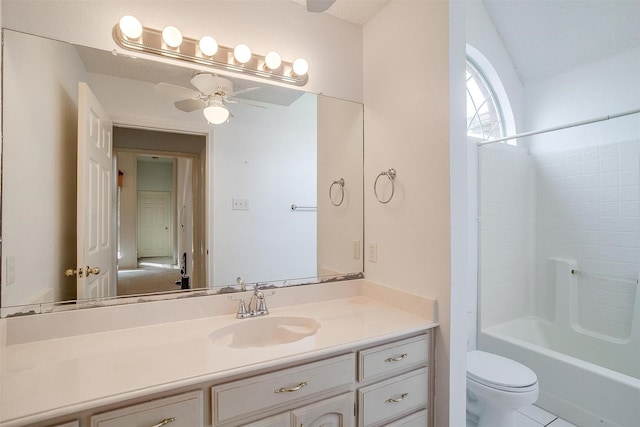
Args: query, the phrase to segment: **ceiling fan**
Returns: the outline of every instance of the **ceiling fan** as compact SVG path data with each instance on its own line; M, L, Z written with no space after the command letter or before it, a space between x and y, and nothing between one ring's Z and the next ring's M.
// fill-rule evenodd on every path
M189 82L196 88L194 89L166 83L159 83L154 86L154 90L159 93L165 95L174 99L179 98L184 98L174 102L175 107L180 110L186 112L190 112L202 109L205 117L211 124L220 124L226 122L230 115L229 110L225 104L238 103L242 103L263 108L265 107L234 98L236 95L258 89L258 87L247 88L236 92L233 91L233 83L228 79L207 73L202 73L194 76Z

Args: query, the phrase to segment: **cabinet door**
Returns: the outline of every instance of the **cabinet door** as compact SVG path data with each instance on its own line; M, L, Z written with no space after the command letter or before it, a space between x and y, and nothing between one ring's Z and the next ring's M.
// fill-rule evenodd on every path
M348 393L342 395L300 408L291 412L292 427L353 427L355 418L354 413L354 397L353 393Z
M288 412L246 424L244 424L240 427L288 427L290 423L290 415Z

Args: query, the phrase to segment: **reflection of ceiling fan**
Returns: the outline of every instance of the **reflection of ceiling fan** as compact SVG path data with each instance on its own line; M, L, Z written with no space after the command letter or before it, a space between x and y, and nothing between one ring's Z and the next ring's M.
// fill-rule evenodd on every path
M188 88L167 83L159 83L153 87L159 93L174 98L185 98L174 102L175 107L180 110L186 112L190 112L202 109L205 117L211 124L220 124L226 122L230 115L229 110L225 104L232 103L246 103L248 102L233 98L238 94L257 89L257 87L249 88L234 92L232 82L227 79L206 73L196 75L189 81L196 89ZM259 106L259 105L248 103L249 105Z

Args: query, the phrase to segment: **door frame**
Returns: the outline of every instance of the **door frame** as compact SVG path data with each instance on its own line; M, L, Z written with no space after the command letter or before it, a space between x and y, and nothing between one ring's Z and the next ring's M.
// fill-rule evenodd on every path
M211 175L211 167L209 159L211 150L211 137L210 133L188 129L159 127L146 125L138 123L130 123L114 120L113 127L127 128L177 134L196 135L204 137L204 149L199 153L192 153L176 151L149 150L114 147L114 152L117 160L117 153L124 152L147 155L152 154L174 157L190 158L193 162L192 180L193 184L193 245L194 249L193 258L194 268L189 273L192 284L196 284L201 288L207 288L212 272L209 257L209 242L212 241L211 230L207 223L207 219L211 216L212 209L207 191Z

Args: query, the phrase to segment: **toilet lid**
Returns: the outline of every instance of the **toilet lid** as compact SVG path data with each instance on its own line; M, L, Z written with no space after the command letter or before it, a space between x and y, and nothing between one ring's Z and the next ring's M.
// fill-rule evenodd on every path
M495 354L475 350L467 353L467 377L475 381L488 386L501 389L517 389L529 387L537 383L537 376L531 369L515 361Z

